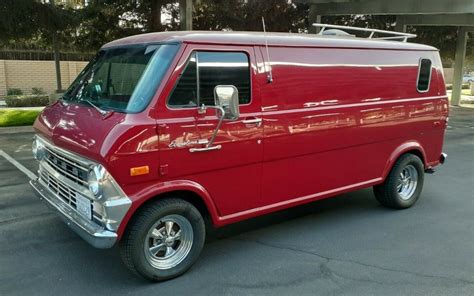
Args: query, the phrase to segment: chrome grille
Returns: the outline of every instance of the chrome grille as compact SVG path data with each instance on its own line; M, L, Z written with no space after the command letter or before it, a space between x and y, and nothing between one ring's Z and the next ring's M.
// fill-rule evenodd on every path
M45 170L41 170L41 174L40 177L50 190L63 200L74 208L76 208L76 200L75 195L77 191L65 184L64 184L55 178L49 173Z
M80 185L87 187L88 183L87 182L88 170L73 160L63 155L61 155L51 149L51 148L47 147L46 150L45 161L51 166L59 173L67 178Z
M60 198L66 203L76 210L76 197L77 190L62 182L57 179L45 169L40 168L40 178L44 183L54 194ZM102 221L102 216L94 210L94 205L92 204L93 219L92 220L99 225L103 225Z

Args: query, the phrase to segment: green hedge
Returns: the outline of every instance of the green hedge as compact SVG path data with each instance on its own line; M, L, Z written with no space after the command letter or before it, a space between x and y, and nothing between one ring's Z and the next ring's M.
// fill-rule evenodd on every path
M462 84L462 89L470 89L470 84L468 83L466 84ZM446 89L448 90L452 90L452 84L448 84L447 86L446 84Z
M15 88L8 88L7 93L8 96L14 96L23 95L23 91L21 89Z
M6 105L9 107L32 107L45 106L49 104L49 97L46 95L23 95L19 96L6 96L5 99Z

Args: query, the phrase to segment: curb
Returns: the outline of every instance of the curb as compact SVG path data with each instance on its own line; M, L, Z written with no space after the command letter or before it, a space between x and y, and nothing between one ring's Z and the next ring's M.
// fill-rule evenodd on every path
M33 133L34 131L33 126L14 126L10 127L0 127L0 135L5 134L27 133Z

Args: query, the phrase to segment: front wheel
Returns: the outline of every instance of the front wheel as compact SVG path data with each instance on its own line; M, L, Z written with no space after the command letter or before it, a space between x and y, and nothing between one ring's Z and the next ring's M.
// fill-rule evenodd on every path
M180 199L163 199L149 205L139 211L130 223L120 243L121 257L127 267L135 273L149 280L158 281L166 280L179 276L189 269L197 259L203 247L205 239L205 227L203 219L200 213L192 204Z
M403 209L411 207L418 199L422 190L424 179L424 168L423 163L420 158L412 154L403 154L397 161L384 182L380 185L374 186L374 193L376 198L382 205L397 209Z

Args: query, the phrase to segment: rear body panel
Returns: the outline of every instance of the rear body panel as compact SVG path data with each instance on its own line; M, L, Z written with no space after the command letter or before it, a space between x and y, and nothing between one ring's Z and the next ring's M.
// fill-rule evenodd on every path
M262 206L320 192L332 191L356 184L370 184L379 183L385 178L385 167L392 154L398 147L411 142L421 147L427 166L436 165L439 160L447 113L447 97L437 89L439 65L432 68L432 86L427 93L418 93L416 87L419 58L436 59L437 52L404 52L385 50L281 48L270 48L270 55L272 60L274 83L266 84L266 73L261 74L259 80L261 89L265 139L264 146ZM283 183L287 186L274 186ZM261 53L262 64L264 59Z

